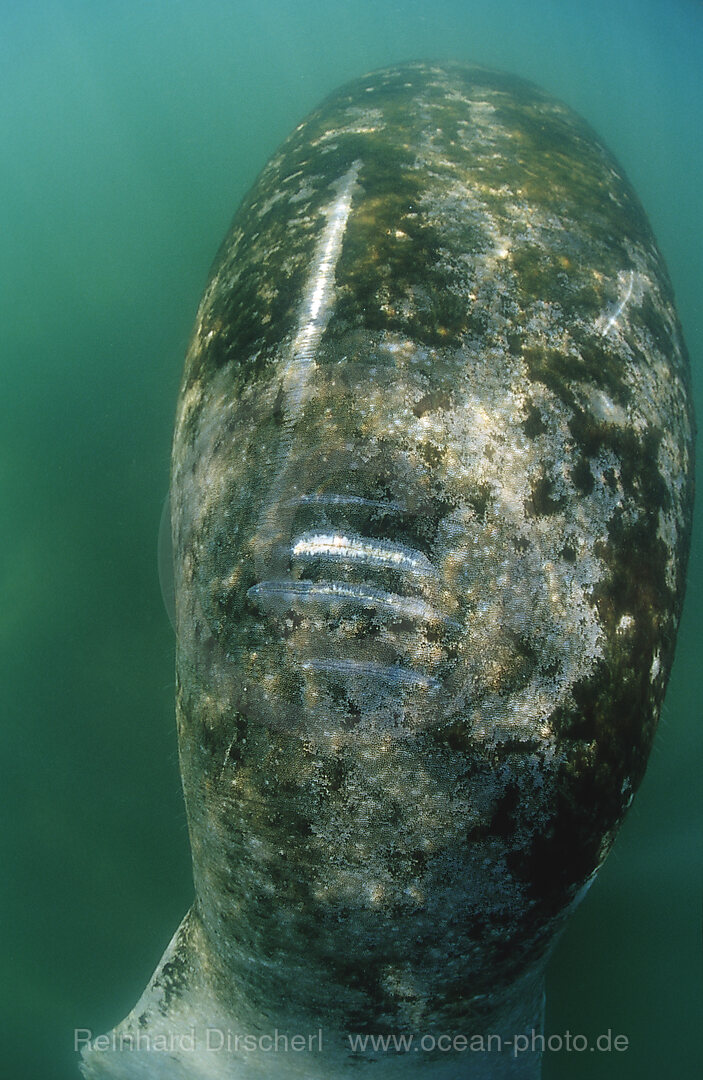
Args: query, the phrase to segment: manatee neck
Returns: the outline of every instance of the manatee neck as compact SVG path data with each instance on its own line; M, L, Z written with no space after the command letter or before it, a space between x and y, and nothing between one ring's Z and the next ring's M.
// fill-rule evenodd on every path
M417 1030L370 1032L335 1029L318 1018L287 1015L280 1000L254 1016L245 998L212 977L215 967L200 920L191 909L174 936L142 997L127 1018L106 1036L83 1045L81 1069L86 1080L135 1080L147 1076L152 1080L271 1080L340 1080L365 1076L372 1080L507 1080L540 1080L544 998L544 969L529 973L478 1024L469 1017L458 1019L452 1031L418 1017Z

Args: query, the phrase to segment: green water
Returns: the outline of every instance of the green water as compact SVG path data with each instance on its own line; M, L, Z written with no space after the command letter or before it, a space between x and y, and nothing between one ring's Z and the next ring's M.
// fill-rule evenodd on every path
M670 268L691 357L699 417L703 417L702 115L703 5L693 0L554 2L413 0L405 2L165 0L0 2L0 358L0 438L2 775L6 817L2 837L2 1076L14 1080L76 1080L73 1028L108 1029L132 1007L191 897L189 856L173 729L173 643L157 577L157 531L167 484L172 419L183 354L208 267L238 201L282 138L330 89L363 71L416 56L475 60L532 78L582 112L613 149L639 192ZM621 1054L548 1054L544 1078L689 1078L698 1074L701 1015L701 665L703 566L700 526L693 547L688 596L676 663L649 771L612 856L567 932L550 972L547 1031L626 1034L630 1048Z

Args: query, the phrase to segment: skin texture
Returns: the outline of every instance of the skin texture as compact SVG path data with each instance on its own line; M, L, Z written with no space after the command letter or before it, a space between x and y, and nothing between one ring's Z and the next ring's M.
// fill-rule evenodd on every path
M357 1074L347 1032L519 1033L540 1025L544 965L563 922L598 870L642 777L668 678L683 594L692 498L692 419L687 361L667 273L639 202L619 167L582 120L529 83L481 68L417 63L370 75L338 91L292 133L244 201L213 266L186 361L174 441L172 497L177 603L177 716L180 756L192 846L196 900L139 1004L117 1033L171 1033L216 1026L240 1032L324 1032L325 1051L275 1058L276 1076ZM376 1055L375 1075L466 1076L538 1076L537 1056L477 1053ZM272 1076L265 1053L199 1053L172 1054L165 1076ZM157 1075L162 1055L128 1048L86 1054L86 1077Z

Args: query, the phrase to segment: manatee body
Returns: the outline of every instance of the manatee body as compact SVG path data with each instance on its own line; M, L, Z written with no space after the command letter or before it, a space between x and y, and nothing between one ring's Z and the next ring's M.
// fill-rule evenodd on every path
M415 63L369 75L339 90L293 132L246 197L215 262L187 356L174 441L172 496L177 600L178 738L193 853L196 900L137 1007L116 1031L122 1048L85 1053L85 1076L240 1077L357 1075L347 1033L519 1033L540 1027L545 962L562 923L602 862L643 774L669 673L682 600L692 501L692 419L687 361L667 273L637 198L611 155L571 110L522 80L476 67ZM362 1063L374 1075L503 1077L539 1075L536 1055L483 1054L382 1054ZM206 1050L207 1027L253 1035L321 1031L322 1049L267 1058L265 1047ZM192 1032L196 1046L161 1056L145 1041Z

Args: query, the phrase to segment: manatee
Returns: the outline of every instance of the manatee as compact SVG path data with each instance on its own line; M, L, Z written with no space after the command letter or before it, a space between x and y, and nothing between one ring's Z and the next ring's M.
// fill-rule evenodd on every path
M667 271L639 201L613 156L573 111L524 80L473 65L412 63L367 75L336 92L292 132L244 200L214 264L197 316L176 413L171 489L176 589L178 742L192 849L195 900L136 1007L110 1035L85 1045L82 1068L85 1078L394 1077L539 1077L545 966L564 923L603 862L642 778L670 671L682 601L691 521L693 423L687 358Z

